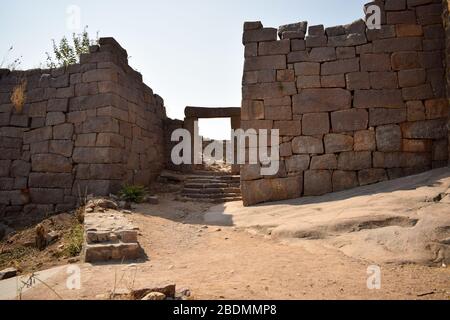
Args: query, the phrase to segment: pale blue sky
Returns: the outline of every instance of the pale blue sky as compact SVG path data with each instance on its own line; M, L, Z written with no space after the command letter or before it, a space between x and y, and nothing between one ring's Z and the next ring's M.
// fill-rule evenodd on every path
M201 0L179 1L170 0L150 1L76 0L66 1L35 0L2 1L0 15L0 61L11 45L15 47L11 58L22 56L22 68L39 67L40 63L45 61L45 51L51 51L51 38L59 39L72 33L66 26L66 8L72 4L81 7L81 26L88 25L92 37L98 31L101 36L112 36L129 52L131 66L141 72L147 85L164 98L169 117L182 119L185 106L222 106L239 107L241 98L241 83L243 62L242 27L244 21L261 20L266 27L277 27L284 24L307 20L309 25L322 24L329 26L348 23L363 16L363 5L369 0L276 0L267 1L261 0L233 0L211 1ZM200 127L202 133L214 138L223 138L223 133L229 131L229 122L217 121Z

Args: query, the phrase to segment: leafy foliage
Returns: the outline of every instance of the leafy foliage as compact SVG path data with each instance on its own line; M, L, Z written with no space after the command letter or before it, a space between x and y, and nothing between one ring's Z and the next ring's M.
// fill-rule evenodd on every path
M82 249L83 242L84 236L83 226L80 224L75 224L70 231L67 236L66 241L67 239L67 244L65 247L64 254L67 256L71 257L78 256L80 253Z
M136 185L124 185L119 193L119 195L123 200L137 203L142 202L142 201L147 192L147 190L144 186Z
M47 58L47 68L55 68L69 65L78 63L81 55L89 52L89 46L93 45L98 43L98 33L97 35L97 39L94 40L90 39L86 26L81 34L72 33L72 42L71 44L65 35L58 43L53 39L52 41L53 47L53 57L50 53L46 52Z

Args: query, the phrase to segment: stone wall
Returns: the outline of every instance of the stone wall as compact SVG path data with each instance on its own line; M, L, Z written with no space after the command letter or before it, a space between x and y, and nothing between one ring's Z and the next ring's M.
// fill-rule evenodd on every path
M324 194L395 178L447 165L448 155L448 139L447 135L448 103L445 92L444 63L445 34L442 24L443 5L441 0L385 0L371 3L379 5L382 13L382 30L368 30L363 19L347 25L325 28L321 25L307 27L307 22L301 22L276 28L264 28L260 22L246 22L244 26L243 43L245 47L245 58L242 93L242 128L279 129L282 143L280 147L280 169L276 177L260 177L258 165L244 165L241 170L241 186L245 205L274 200Z
M443 23L445 31L445 40L446 38L445 47L445 65L446 69L445 69L447 88L446 92L447 94L447 100L450 101L450 18L449 14L450 8L450 4L447 0L443 0L444 11L443 16ZM448 126L449 130L448 134L449 148L449 166L450 164L450 109L449 111Z
M74 208L80 195L88 194L105 195L116 191L125 183L148 185L158 174L165 164L165 147L163 123L166 117L163 100L142 82L142 76L128 65L126 52L113 38L101 38L98 46L91 46L90 53L81 55L80 64L52 70L0 71L0 220L38 220L42 214ZM26 103L19 113L10 101L12 89L26 79Z

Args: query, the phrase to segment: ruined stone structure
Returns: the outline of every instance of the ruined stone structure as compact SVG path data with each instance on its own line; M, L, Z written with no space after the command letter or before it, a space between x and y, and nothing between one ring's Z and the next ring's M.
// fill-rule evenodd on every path
M381 30L368 30L363 19L347 25L325 28L321 25L307 27L306 21L278 28L264 28L260 22L248 22L244 24L243 43L245 47L245 58L242 93L242 128L267 129L279 129L282 143L280 147L280 170L275 177L260 177L258 165L247 164L241 170L241 186L244 204L249 205L265 201L319 195L374 183L447 165L449 155L448 140L448 106L444 62L450 46L445 46L445 34L443 26L443 7L449 7L440 0L385 0L372 2L381 8ZM448 13L444 18L448 34Z
M79 197L86 194L107 195L111 192L115 192L125 183L148 185L159 173L165 164L165 145L163 124L166 118L163 100L142 82L142 76L128 65L126 52L113 38L101 38L98 46L91 46L89 54L82 54L79 64L52 70L0 71L0 219L5 221L26 218L37 218L44 213L74 208ZM22 111L16 110L10 99L13 88L26 81L26 102Z
M439 0L382 0L373 2L381 8L382 26L380 30L368 30L363 20L337 27L309 26L305 21L276 28L264 28L260 22L248 22L244 24L245 63L244 67L241 108L186 108L184 121L167 119L163 100L142 82L142 76L128 65L126 52L113 38L101 38L98 46L91 46L90 53L81 55L80 63L59 69L18 71L0 70L0 220L38 219L45 213L70 209L75 206L79 197L89 193L104 195L115 192L125 183L147 185L165 168L192 171L192 166L175 166L167 155L176 143L170 141L171 132L180 127L194 133L193 123L200 118L229 117L232 129L279 129L281 137L279 172L273 177L261 177L259 165L232 166L234 175L240 171L242 196L245 205L304 196L313 196L369 184L447 165L449 157L448 108L450 54L448 2ZM234 197L238 194L233 176L232 183L208 181L211 193L229 192ZM21 84L25 86L26 103L22 107L11 103L12 92ZM194 181L194 188L204 182Z

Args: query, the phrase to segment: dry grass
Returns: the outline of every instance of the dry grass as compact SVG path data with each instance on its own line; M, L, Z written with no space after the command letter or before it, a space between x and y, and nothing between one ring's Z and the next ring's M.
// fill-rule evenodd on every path
M26 90L27 82L24 78L18 85L14 87L13 92L11 96L11 101L14 106L16 110L16 112L21 113L25 104L26 100L26 96L25 92Z

